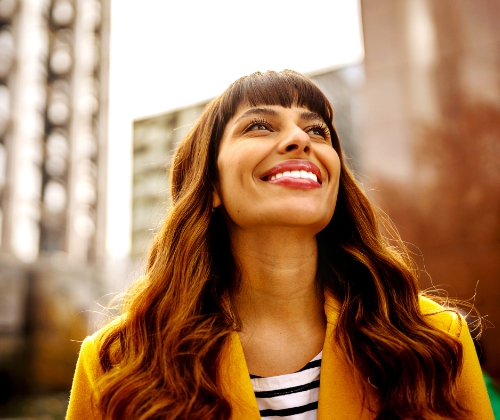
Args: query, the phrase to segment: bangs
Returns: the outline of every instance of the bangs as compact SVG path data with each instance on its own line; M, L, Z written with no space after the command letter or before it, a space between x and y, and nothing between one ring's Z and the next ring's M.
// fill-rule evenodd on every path
M320 115L331 129L333 125L333 111L328 99L315 84L304 76L291 70L285 70L281 72L269 71L265 73L257 72L239 79L230 86L222 97L221 109L223 120L227 122L236 112L238 107L243 104L247 104L251 106L266 105L279 105L288 108L293 106L304 107Z

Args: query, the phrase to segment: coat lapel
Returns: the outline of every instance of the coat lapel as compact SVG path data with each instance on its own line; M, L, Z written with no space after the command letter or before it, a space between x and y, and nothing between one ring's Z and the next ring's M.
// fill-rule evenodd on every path
M336 344L334 336L339 314L339 305L333 297L325 292L325 313L327 317L327 328L323 350L320 380L318 415L318 420L336 419L341 420L366 420L375 418L375 414L367 408L369 402L373 405L373 396L364 399L363 392L366 387L356 370L348 363Z
M373 397L369 396L364 400L362 391L366 386L359 377L358 373L347 362L335 344L334 335L339 313L339 307L334 298L325 293L325 313L327 317L327 328L323 352L320 380L318 415L318 420L336 419L341 420L370 420L376 417L367 407L368 403L373 401ZM222 387L233 407L233 420L261 420L245 359L242 346L237 332L232 332L221 361L221 381Z
M221 360L221 381L222 387L231 404L233 410L232 417L235 420L259 420L261 419L245 359L242 346L237 332L233 331L231 334Z

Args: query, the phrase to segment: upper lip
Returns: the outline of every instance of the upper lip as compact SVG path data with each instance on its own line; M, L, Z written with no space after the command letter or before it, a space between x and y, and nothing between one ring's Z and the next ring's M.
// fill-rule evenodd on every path
M309 161L305 160L288 160L281 162L270 169L261 176L261 180L278 173L282 173L286 171L291 171L302 170L306 171L311 172L317 176L319 183L322 183L322 179L321 172L317 166L313 163Z

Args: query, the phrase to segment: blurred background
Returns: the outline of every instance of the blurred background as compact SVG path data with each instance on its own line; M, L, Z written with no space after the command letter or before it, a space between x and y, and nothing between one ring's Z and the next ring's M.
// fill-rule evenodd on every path
M355 173L372 199L391 217L420 267L420 288L444 289L450 297L471 301L483 317L486 328L481 339L481 360L489 378L500 379L500 333L492 327L500 324L500 51L500 0L311 0L307 2L276 0L241 2L227 0L168 2L157 0L0 0L0 419L63 419L81 340L103 321L103 306L142 273L145 255L168 204L168 171L173 150L210 100L237 78L254 71L292 69L308 74L330 98L336 111L335 122Z

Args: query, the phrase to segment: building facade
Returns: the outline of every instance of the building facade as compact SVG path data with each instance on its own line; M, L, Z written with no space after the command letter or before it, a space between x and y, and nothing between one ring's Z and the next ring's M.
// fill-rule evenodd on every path
M0 220L1 232L0 252L29 263L37 260L40 255L62 252L72 262L83 264L94 261L104 253L98 236L104 229L104 220L107 116L109 21L109 0L0 0L0 110Z
M105 204L109 36L110 0L0 0L0 395L0 413L13 416L22 413L11 411L10 398L17 395L64 392L69 390L80 343L86 334L92 300L100 286L97 266L104 256Z
M498 286L500 267L500 28L500 3L495 0L404 0L361 0L365 53L365 82L362 89L363 106L362 139L359 150L360 162L370 186L371 195L394 222L418 264L421 288L473 303L483 318L484 329L481 340L485 370L500 379L500 337L498 328L489 328L500 324L500 290ZM474 334L478 333L478 319L474 312L466 310Z

